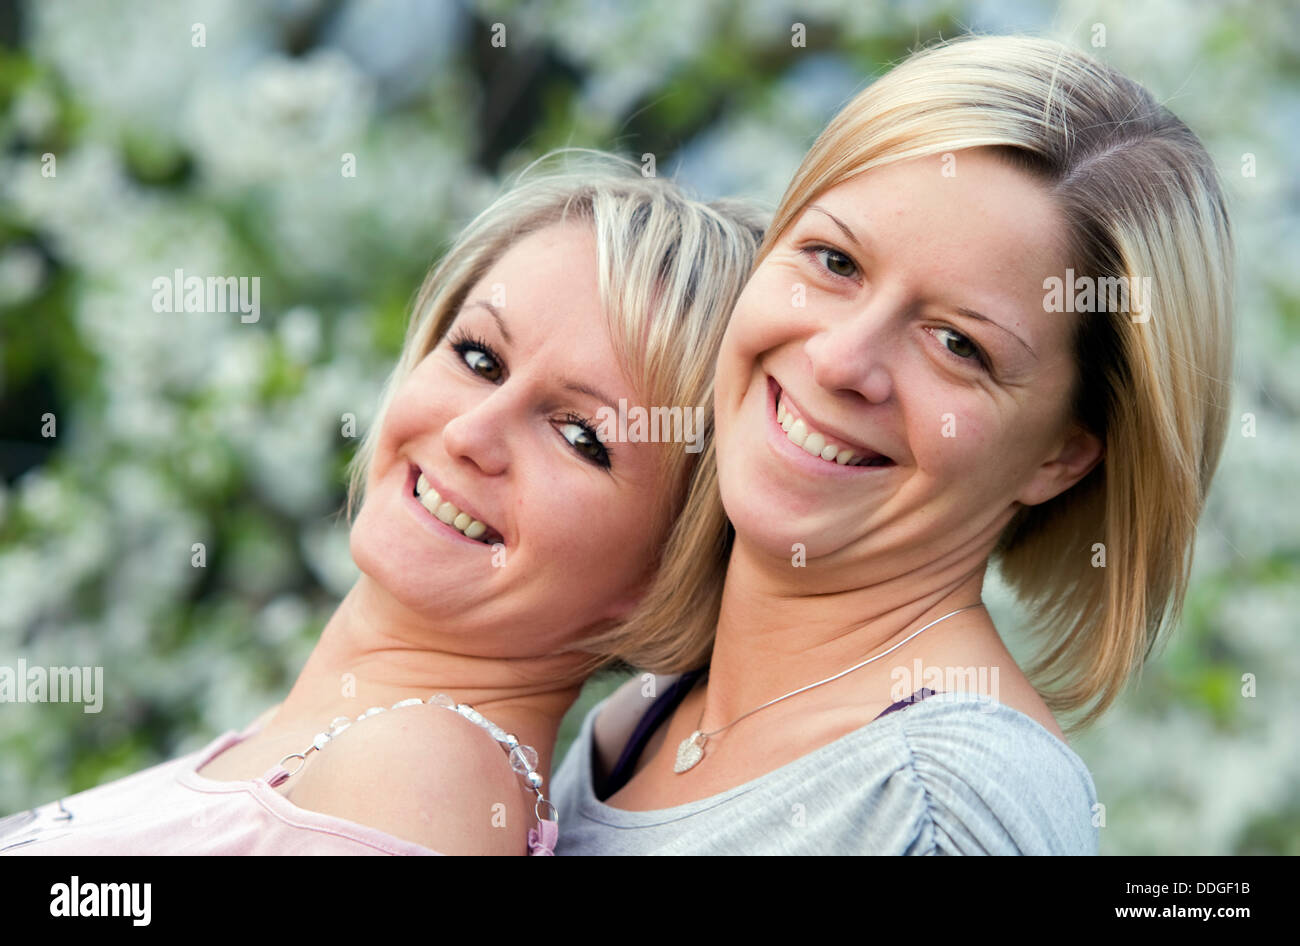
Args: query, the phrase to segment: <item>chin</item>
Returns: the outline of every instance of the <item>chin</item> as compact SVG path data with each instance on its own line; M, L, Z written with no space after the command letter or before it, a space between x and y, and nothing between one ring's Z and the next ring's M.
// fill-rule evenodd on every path
M725 465L719 462L719 490L722 504L739 540L774 555L788 557L794 554L790 546L797 542L808 544L809 528L799 525L794 516L781 513L782 503L775 495L765 494L754 480L735 475L744 470L727 471Z
M364 574L374 577L374 571L376 564L366 522L364 507L358 514L349 534L349 548L350 556L357 567Z
M354 564L368 579L406 607L421 613L443 612L447 606L451 582L439 583L430 580L427 571L416 566L416 561L428 561L428 549L409 547L395 532L391 525L385 530L374 509L370 511L363 505L349 534L349 551Z
M400 589L401 578L394 566L394 550L377 541L373 531L366 526L364 509L359 515L349 537L349 549L352 560L362 574L375 584L392 593L395 588L395 581ZM406 595L398 594L399 599Z

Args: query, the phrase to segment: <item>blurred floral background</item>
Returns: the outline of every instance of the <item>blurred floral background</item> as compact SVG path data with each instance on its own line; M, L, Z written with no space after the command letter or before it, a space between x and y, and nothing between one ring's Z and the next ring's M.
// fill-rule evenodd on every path
M843 101L918 44L966 31L1046 33L1088 50L1140 80L1203 137L1229 188L1240 247L1239 342L1233 425L1197 549L1194 582L1180 629L1113 711L1072 744L1091 768L1106 815L1102 853L1300 853L1300 647L1300 509L1291 490L1300 461L1300 191L1295 173L1300 110L1300 21L1293 3L1060 2L751 2L570 0L551 4L377 0L98 3L47 0L0 8L0 664L103 666L103 712L85 715L80 704L0 703L0 815L48 801L196 749L224 730L241 727L286 694L326 619L357 574L347 551L343 475L398 350L414 289L458 228L487 203L503 176L552 147L575 145L656 157L657 168L706 198L743 193L774 205L807 146ZM260 276L262 316L154 312L152 280L174 272ZM1014 602L995 579L986 598L1015 653L1024 654ZM561 734L567 744L583 712L619 681L608 675L591 682ZM192 567L194 543L204 544L206 567Z

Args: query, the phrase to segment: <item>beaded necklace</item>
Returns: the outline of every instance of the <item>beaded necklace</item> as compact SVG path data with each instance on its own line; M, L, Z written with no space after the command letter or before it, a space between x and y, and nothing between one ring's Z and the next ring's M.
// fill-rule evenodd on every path
M410 698L394 703L391 709L424 705L438 706L457 713L487 731L506 752L511 768L522 777L525 784L536 796L534 810L539 826L529 831L529 849L540 846L550 853L558 836L558 815L553 804L542 793L543 776L537 772L538 755L535 749L520 742L517 737L488 720L470 705L456 702L444 693L438 693L425 700ZM376 706L368 709L354 720L346 716L335 717L328 729L317 734L306 749L284 756L267 776L268 785L275 787L299 772L311 752L323 750L326 745L353 724L385 711L384 707ZM284 764L293 759L299 760L299 764L291 771Z

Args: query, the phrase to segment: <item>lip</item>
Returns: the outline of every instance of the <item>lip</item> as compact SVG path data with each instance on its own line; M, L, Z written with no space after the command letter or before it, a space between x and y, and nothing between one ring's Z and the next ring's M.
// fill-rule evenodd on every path
M768 388L766 406L766 437L769 447L777 454L788 459L811 474L834 477L853 477L883 474L898 467L896 461L884 466L850 466L829 462L813 456L789 440L786 432L777 420L776 411L777 398L783 389L773 377L767 376ZM850 438L839 438L835 431L816 425L816 429L831 436L851 449L855 446ZM796 402L795 407L801 416L806 416Z
M481 549L491 550L493 546L475 539L471 539L449 524L443 522L422 505L413 493L419 476L422 472L432 488L445 500L472 517L486 523L486 519L482 519L467 505L462 505L462 497L447 490L418 465L410 464L405 484L404 502L428 529L467 545ZM501 541L504 545L504 536Z

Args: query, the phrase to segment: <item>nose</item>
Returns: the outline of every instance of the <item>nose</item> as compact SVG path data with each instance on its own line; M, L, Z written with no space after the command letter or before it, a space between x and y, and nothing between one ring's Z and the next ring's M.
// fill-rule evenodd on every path
M804 351L810 362L815 382L825 390L839 394L848 393L857 395L872 403L884 403L892 393L892 373L889 366L889 357L893 344L891 334L898 303L878 293L866 307L850 317L837 319L823 324L804 344Z
M509 468L510 453L505 434L518 407L503 388L498 388L473 404L467 405L444 425L442 436L443 446L451 458L472 463L485 475L500 475Z

